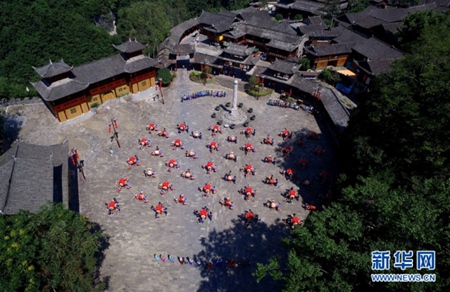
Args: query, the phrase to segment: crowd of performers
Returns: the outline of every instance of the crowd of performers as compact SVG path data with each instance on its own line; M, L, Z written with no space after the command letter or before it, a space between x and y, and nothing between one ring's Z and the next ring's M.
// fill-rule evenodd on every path
M303 148L307 139L318 139L317 133L312 131L294 143L285 143L293 138L292 132L285 128L277 135L283 139L279 142L284 146L276 149L287 158L294 151L294 147ZM306 157L302 157L297 163L299 170L292 167L285 168L279 173L287 180L294 180L298 176L297 172L310 168L310 162ZM244 151L245 155L256 152L256 147L248 140L256 135L256 130L249 126L240 132L248 141L239 148ZM151 149L150 156L164 157L164 152L157 146L153 147L152 143L146 136L138 139L139 150ZM290 204L301 199L301 190L291 187L282 194L286 202ZM205 205L202 209L194 211L198 223L203 223L208 219L212 221L213 212ZM175 125L179 135L187 132L191 138L202 139L202 133L196 129L189 134L189 127L186 122ZM258 216L249 208L242 214L238 216L245 222L245 226L249 227L254 222L258 222ZM150 123L145 127L149 134L156 133L160 137L170 138L169 131L164 127L160 132L157 124ZM244 201L248 201L257 196L256 190L251 186L247 184L238 191L242 195ZM157 205L151 205L150 209L155 213L155 219L168 215L168 207L159 201ZM217 188L209 182L197 187L203 196L208 197L218 192ZM112 215L121 211L117 198L113 198L110 202L106 203L107 215ZM176 190L174 186L169 180L164 180L158 183L160 195L164 195L168 192ZM298 218L295 213L282 220L292 228L304 225L303 221ZM131 189L130 177L126 176L121 178L116 182L117 192L121 192L124 189ZM168 173L180 169L182 164L174 157L165 162ZM234 211L235 205L231 197L215 197L222 206ZM129 157L126 162L128 170L142 165L137 153ZM245 163L240 170L244 173L244 177L255 176L257 172L251 163ZM281 203L274 199L268 199L263 205L271 210L281 212ZM206 170L206 174L209 175L218 171L218 167L211 159L200 167ZM329 183L329 174L325 169L313 177L321 183ZM277 187L280 179L271 174L262 181L266 184ZM149 198L142 190L134 195L134 199L145 204L149 202ZM180 136L171 142L172 150L184 149L184 144ZM217 124L207 128L213 137L223 133L223 129ZM190 204L183 193L173 199L174 203L186 206ZM261 141L262 147L273 146L276 141L267 134ZM211 153L221 150L218 141L214 140L206 144ZM151 167L143 168L144 177L157 178L157 173ZM317 159L326 151L319 145L311 148L311 151ZM223 181L236 183L236 177L230 169L223 177ZM182 178L193 180L197 178L189 168L180 174ZM313 203L304 202L302 206L305 210L315 211L319 208ZM271 154L262 159L263 162L275 165L278 161ZM196 159L200 156L191 148L185 152L185 157ZM221 157L227 160L237 161L237 155L232 151ZM312 179L306 178L299 182L300 187L308 187L312 185ZM238 144L238 136L230 135L226 138L226 142ZM331 201L331 192L321 198L327 201Z
M188 257L181 257L179 256L175 257L168 254L167 256L163 254L154 254L154 259L158 262L167 263L165 262L171 263L175 263L177 262L182 265L191 265L199 267L204 267L212 271L215 267L220 268L248 268L251 264L251 262L246 260L238 261L231 259L224 260L220 258L215 258L211 260L207 260L186 256Z

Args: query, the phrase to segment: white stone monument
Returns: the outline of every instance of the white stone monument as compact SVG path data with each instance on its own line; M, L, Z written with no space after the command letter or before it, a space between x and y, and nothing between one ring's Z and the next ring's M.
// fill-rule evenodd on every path
M237 100L238 88L238 80L234 79L233 94L233 99L232 108L230 112L225 112L222 116L223 121L227 124L241 124L245 122L247 118L247 116L242 110L238 108Z

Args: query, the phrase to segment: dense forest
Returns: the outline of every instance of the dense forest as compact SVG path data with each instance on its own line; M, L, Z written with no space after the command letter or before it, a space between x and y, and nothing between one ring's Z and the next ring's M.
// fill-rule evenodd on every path
M336 187L332 204L320 212L311 214L303 227L298 227L283 242L288 251L287 264L274 259L269 263L260 266L256 275L259 280L267 274L284 282L284 291L448 291L450 287L450 252L448 245L450 238L450 181L449 177L450 157L450 141L446 133L450 125L450 82L450 14L440 14L433 12L422 12L410 16L406 19L400 38L403 46L408 52L403 58L395 63L391 71L379 77L371 87L364 103L351 118L343 139L339 156L344 170ZM371 251L391 251L391 258L397 250L412 251L427 250L436 251L436 269L432 271L418 271L415 266L404 271L392 267L389 271L372 271ZM378 273L427 273L436 274L436 283L372 283L370 275Z
M0 98L24 97L36 94L28 82L38 77L30 66L38 67L47 64L49 60L56 61L63 59L67 64L75 66L108 56L114 53L113 44L118 44L130 38L136 38L141 42L149 45L146 53L154 54L157 46L161 42L168 36L172 27L190 18L199 16L202 10L214 12L222 10L234 10L247 7L249 0L224 0L220 1L210 0L154 0L150 1L132 0L5 0L0 2L0 37L2 44L0 48ZM115 19L117 26L117 35L110 35L107 29L97 24L111 22ZM27 86L31 92L26 91Z

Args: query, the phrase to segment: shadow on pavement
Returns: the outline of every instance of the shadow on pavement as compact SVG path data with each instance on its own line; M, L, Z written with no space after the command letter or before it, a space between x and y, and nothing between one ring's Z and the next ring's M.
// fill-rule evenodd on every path
M315 134L310 129L304 128L292 132L292 138L284 140L276 145L278 154L276 163L282 170L293 169L294 174L291 180L300 190L300 194L303 202L318 205L322 205L322 203L327 203L327 195L330 191L332 187L332 183L336 176L338 171L334 157L335 150L330 144L326 136L320 133ZM301 163L304 158L307 162L306 166ZM291 147L292 151L282 151L287 148ZM288 178L281 176L281 181Z
M26 123L27 119L26 117L15 114L13 115L2 115L0 118L0 126L3 125L3 133L0 134L3 139L3 152L6 152L11 146L14 141L18 138L21 127Z
M281 246L281 238L286 236L290 233L287 227L280 219L273 225L269 226L264 221L254 222L247 228L243 220L238 218L236 213L236 219L232 220L232 227L223 231L218 231L214 230L210 232L207 238L203 238L201 242L203 249L201 252L194 256L194 260L199 260L203 263L201 267L201 276L204 280L201 281L198 291L204 292L208 291L280 291L282 283L274 281L266 277L258 284L252 274L256 269L258 263L267 263L272 256L278 255L282 261L286 259L286 255L285 251ZM227 261L235 261L238 265L233 267L227 264ZM208 262L212 262L213 266L208 265ZM236 212L231 210L228 212Z
M97 259L96 268L95 272L93 276L95 280L95 284L99 285L104 284L104 291L109 291L109 286L110 278L109 276L105 277L100 274L100 270L105 259L105 251L109 248L110 244L110 236L105 233L100 224L94 222L90 222L91 232L99 232L104 236L99 239L99 249L95 256Z

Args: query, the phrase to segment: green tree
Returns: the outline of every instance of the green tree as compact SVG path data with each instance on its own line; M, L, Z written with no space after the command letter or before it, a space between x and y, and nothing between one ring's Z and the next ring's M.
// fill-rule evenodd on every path
M279 13L275 15L275 19L278 21L284 20L283 19L283 15Z
M65 209L62 204L44 206L37 214L22 211L14 216L0 216L0 260L0 285L3 291L104 291L104 285L98 285L95 278L97 262L95 255L99 250L102 233L93 230L94 226L84 217L72 211Z
M349 0L347 11L349 13L361 12L362 11L366 9L369 5L369 0Z
M148 44L148 47L145 52L150 53L155 56L157 52L157 47L168 35L173 24L169 21L162 0L151 2L134 2L128 7L124 7L118 11L118 16L120 20L118 23L118 33L121 37L123 41L133 38L138 39L141 43Z
M332 71L328 69L323 69L320 73L318 78L324 81L329 84L334 85L340 81L340 77L338 72Z
M167 85L171 83L172 81L172 75L169 69L165 68L159 68L157 72L157 76L158 80L160 77L162 80L163 85Z
M448 15L446 16L445 14L436 12L435 10L428 10L424 11L420 11L416 13L408 15L403 21L400 32L398 34L398 38L400 47L406 51L411 52L413 48L412 46L416 43L421 34L422 34L423 30L429 27L441 24L447 21L448 25Z
M310 69L311 67L311 63L309 59L307 58L302 58L300 62L301 64L301 69L305 71Z
M293 19L296 20L303 20L303 16L300 14L296 14Z

